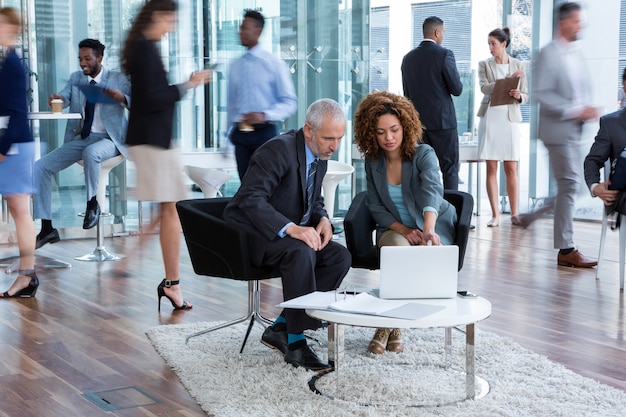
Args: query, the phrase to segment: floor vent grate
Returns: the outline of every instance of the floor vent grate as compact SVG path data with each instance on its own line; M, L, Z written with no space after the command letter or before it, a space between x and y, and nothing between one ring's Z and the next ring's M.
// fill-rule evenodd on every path
M83 394L84 397L101 408L107 411L112 411L132 408L146 406L160 403L160 401L154 397L137 387L133 386L104 391L88 393Z

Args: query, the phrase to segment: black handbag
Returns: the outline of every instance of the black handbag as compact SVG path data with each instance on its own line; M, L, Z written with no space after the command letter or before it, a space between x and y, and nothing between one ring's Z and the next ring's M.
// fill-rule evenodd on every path
M613 160L609 180L610 178L610 184L607 188L613 190L626 191L626 148L624 148L617 157Z

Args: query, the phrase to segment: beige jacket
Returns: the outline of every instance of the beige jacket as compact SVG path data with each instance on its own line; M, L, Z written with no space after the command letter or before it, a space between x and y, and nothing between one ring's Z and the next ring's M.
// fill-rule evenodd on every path
M485 115L491 99L491 93L493 92L496 80L496 64L494 56L479 62L479 70L478 75L480 88L484 96L481 102L477 116L482 117ZM528 90L526 76L520 78L519 88L521 92L521 103L517 102L508 105L509 120L512 122L521 122L522 118L520 104L528 102ZM520 69L525 72L525 66L523 62L515 58L509 57L509 75Z

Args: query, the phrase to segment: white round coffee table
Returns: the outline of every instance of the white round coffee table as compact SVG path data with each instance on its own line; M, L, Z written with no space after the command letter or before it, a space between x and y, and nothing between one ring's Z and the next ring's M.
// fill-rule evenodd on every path
M465 326L466 330L466 399L475 399L483 397L489 392L489 384L483 379L475 375L475 323L489 317L491 313L491 303L482 297L470 298L457 297L450 299L437 299L407 300L407 302L443 307L437 311L419 319L402 319L372 315L347 313L330 310L307 309L306 311L309 316L328 322L328 358L334 362L334 371L339 379L340 371L340 365L343 361L344 349L344 325L377 328L445 328L445 341L446 365L451 351L451 328L458 326Z

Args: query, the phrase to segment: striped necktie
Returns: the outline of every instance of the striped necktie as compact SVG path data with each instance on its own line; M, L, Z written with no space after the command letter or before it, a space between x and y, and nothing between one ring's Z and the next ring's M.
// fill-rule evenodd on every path
M310 165L307 177L307 205L305 213L299 225L307 225L310 219L311 215L311 208L313 200L313 196L315 184L315 176L317 171L318 161L316 158Z

